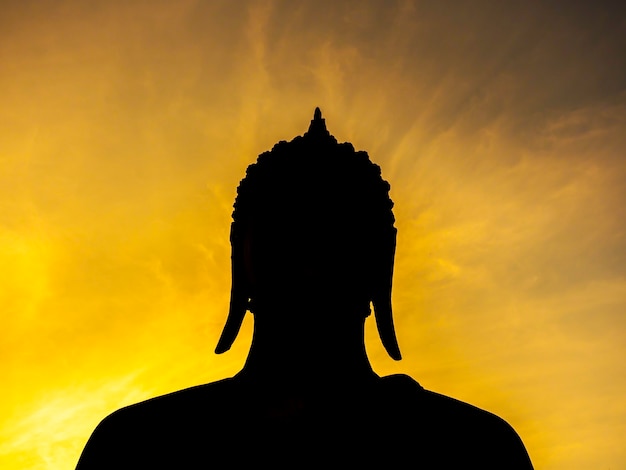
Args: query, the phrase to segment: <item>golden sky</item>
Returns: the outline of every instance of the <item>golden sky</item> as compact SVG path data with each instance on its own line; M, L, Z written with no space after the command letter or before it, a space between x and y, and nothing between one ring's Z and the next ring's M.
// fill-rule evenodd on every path
M240 369L250 342L250 318L231 352L218 357L212 353L226 316L230 283L229 224L237 184L258 154L307 130L315 106L320 106L332 135L368 152L391 184L399 233L394 290L395 319L404 359L398 364L387 358L372 326L368 324L368 353L378 374L409 373L427 388L474 404L504 417L519 432L537 469L626 468L626 398L626 29L625 17L610 2L388 1L42 1L3 1L0 28L0 301L3 317L0 332L0 466L4 469L72 469L92 429L110 411L145 398L232 375Z

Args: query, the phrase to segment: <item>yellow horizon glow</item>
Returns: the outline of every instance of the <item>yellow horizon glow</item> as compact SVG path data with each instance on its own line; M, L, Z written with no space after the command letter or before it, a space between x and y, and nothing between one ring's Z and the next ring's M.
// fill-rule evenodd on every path
M236 186L258 154L305 132L315 107L321 106L330 133L368 153L390 183L398 235L393 297L395 322L404 359L397 363L387 358L369 318L366 333L368 353L376 373L408 373L427 388L471 403L505 418L521 436L537 469L618 468L625 465L624 347L626 292L626 164L626 90L620 80L626 54L611 15L591 4L562 17L547 6L500 8L498 2L444 8L435 2L300 2L291 8L272 1L234 2L167 2L7 2L0 23L0 260L0 303L4 311L0 356L5 386L0 394L0 467L7 469L72 468L96 423L115 409L150 397L233 375L242 365L250 343L250 317L231 351L218 357L213 352L227 312L230 285L229 227Z

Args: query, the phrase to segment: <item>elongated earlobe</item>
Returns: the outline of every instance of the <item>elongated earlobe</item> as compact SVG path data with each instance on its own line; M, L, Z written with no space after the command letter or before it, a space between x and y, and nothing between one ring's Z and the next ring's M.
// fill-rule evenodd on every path
M383 245L387 247L387 252L382 254L374 274L375 280L373 287L372 300L377 328L383 345L390 357L396 360L401 360L401 355L394 327L391 300L391 294L397 230L393 227L393 232L390 240Z
M231 238L232 250L231 259L232 281L230 305L227 320L215 350L215 354L222 354L230 349L237 336L248 308L249 289L245 271L244 252L242 240L238 239L233 232L233 228L231 225Z

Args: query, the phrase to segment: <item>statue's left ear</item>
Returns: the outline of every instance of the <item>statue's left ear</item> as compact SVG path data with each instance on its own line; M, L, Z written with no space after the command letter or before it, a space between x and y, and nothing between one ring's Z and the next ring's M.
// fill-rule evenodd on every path
M215 350L215 354L221 354L229 350L237 336L248 308L249 288L246 272L244 241L240 235L234 232L234 223L231 227L231 244L232 248L231 257L232 282L229 312L226 323L223 330Z
M401 360L401 355L395 332L392 312L391 295L397 231L394 227L387 240L380 245L385 247L385 252L379 254L380 257L375 264L377 271L373 273L374 279L372 296L372 300L377 327L383 345L390 356L395 360Z

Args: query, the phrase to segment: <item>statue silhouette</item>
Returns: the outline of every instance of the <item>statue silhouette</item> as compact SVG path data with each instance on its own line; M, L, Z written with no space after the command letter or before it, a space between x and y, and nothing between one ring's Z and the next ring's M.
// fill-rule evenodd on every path
M488 412L422 388L416 381L405 375L379 377L370 366L364 347L364 323L372 305L381 341L392 358L401 359L392 319L391 292L396 234L388 183L381 178L380 168L371 162L366 152L356 152L350 143L339 144L328 132L318 107L307 133L288 142L280 142L250 166L238 189L231 229L232 259L232 289L229 315L215 352L221 354L232 346L247 310L254 314L254 330L251 350L242 371L232 378L183 390L118 410L99 423L78 461L78 470L101 468L171 468L252 465L277 467L378 465L384 468L396 466L426 468L533 469L519 436L505 421Z

